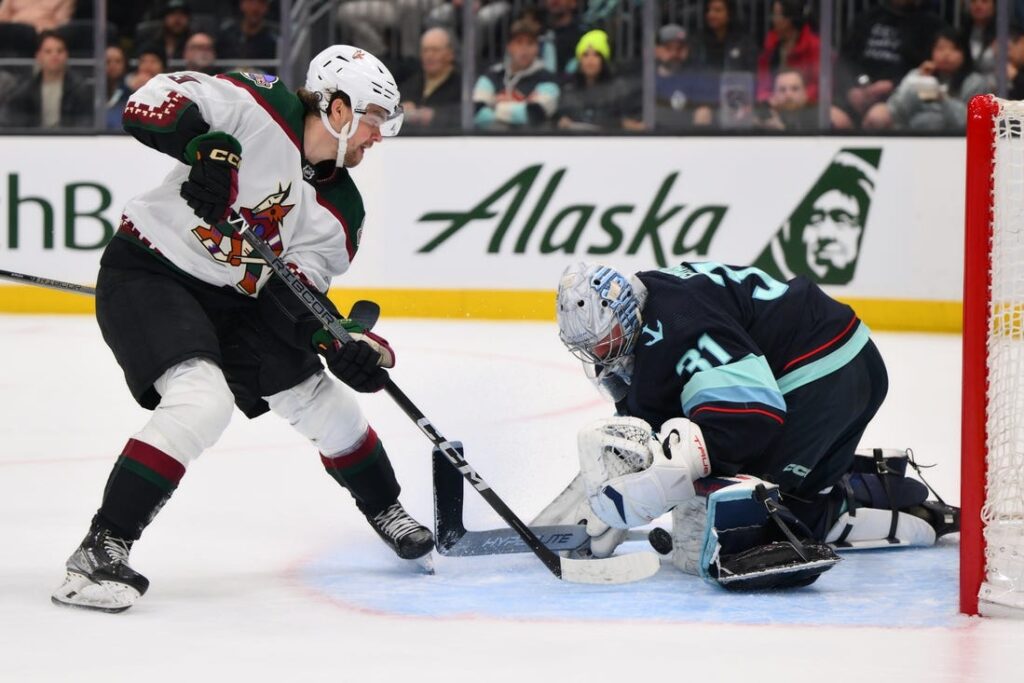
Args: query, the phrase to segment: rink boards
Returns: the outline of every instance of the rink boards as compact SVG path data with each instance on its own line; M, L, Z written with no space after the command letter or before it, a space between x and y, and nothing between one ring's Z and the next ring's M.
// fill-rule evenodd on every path
M573 260L600 260L627 270L652 269L687 260L708 260L737 265L755 265L777 278L805 274L848 303L875 329L960 330L963 247L963 140L952 138L397 138L375 146L354 174L368 211L356 260L331 294L342 303L355 297L375 298L388 316L552 320L554 291L560 271ZM121 206L132 196L160 183L175 162L124 137L0 137L0 268L86 284L94 283L100 252L117 225ZM0 312L88 312L93 304L88 298L17 286L0 286Z

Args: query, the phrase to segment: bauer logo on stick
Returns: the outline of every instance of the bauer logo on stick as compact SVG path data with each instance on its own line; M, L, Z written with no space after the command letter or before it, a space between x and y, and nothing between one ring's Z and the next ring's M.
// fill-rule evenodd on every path
M880 148L861 149L845 148L837 153L826 170L780 228L753 265L774 277L787 280L803 274L818 284L840 285L850 283L854 276L864 234L881 156Z

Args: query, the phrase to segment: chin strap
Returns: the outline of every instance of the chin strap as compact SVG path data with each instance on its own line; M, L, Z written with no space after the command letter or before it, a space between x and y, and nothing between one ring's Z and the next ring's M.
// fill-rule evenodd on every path
M339 168L344 166L344 158L347 151L347 144L344 144L354 135L356 128L352 125L356 120L354 112L353 119L342 127L340 131L334 130L330 123L327 112L321 110L320 114L322 123L329 133L339 141L336 159L336 164Z

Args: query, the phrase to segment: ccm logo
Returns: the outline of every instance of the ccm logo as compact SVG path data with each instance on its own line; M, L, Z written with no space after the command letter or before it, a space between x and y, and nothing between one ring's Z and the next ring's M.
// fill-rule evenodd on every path
M240 157L236 154L224 149L214 149L210 155L210 159L216 161L225 161L230 165L237 169L240 164Z

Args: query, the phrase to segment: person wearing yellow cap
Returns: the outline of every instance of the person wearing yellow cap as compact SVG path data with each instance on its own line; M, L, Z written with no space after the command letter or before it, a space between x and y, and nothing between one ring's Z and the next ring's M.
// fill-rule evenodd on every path
M575 49L575 55L578 65L576 72L563 88L562 102L557 119L559 128L565 130L591 131L621 128L624 112L626 92L621 81L614 77L610 63L612 51L608 35L602 30L592 30L582 36Z

